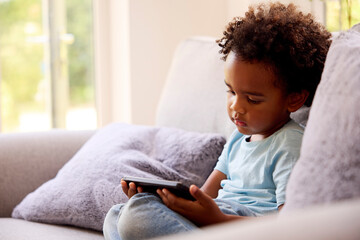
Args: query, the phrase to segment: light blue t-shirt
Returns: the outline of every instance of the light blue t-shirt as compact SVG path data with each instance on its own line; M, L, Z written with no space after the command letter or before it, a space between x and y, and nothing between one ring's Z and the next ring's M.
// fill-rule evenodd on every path
M292 169L299 157L301 144L303 133L303 128L295 122L292 119L279 130L270 136L260 141L248 142L246 138L250 137L240 133L236 130L227 142L215 168L225 174L228 178L221 181L221 188L218 193L218 199L234 200L260 215L276 211L277 207L285 203L285 188Z

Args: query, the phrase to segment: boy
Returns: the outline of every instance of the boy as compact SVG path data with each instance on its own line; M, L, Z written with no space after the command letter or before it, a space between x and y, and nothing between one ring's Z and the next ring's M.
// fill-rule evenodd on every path
M130 198L129 203L114 206L107 215L104 226L104 234L106 239L144 239L196 229L203 226L234 220L264 215L281 209L285 201L285 187L292 168L298 158L303 131L301 127L289 118L290 114L304 105L310 106L323 69L326 54L330 44L330 34L321 26L313 21L310 15L305 16L292 5L286 6L279 3L261 4L255 9L250 7L244 18L236 18L228 25L223 37L218 42L225 61L225 83L228 88L227 107L229 116L237 128L230 138L214 170L201 189L192 184L189 191L197 201L189 201L175 196L166 189L158 189L158 196L141 192L132 182L128 185L122 181L123 190Z

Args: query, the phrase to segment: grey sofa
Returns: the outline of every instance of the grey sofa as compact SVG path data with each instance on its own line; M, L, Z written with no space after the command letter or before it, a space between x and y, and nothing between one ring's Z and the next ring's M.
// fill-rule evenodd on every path
M33 191L43 183L55 176L58 171L94 133L94 131L76 131L55 130L47 132L31 133L0 134L0 239L103 239L102 233L70 226L62 226L31 222L11 218L11 213L14 207L29 193ZM159 106L156 121L158 126L171 126L193 131L221 133L225 136L229 136L233 128L227 116L225 106L225 87L223 83L223 63L219 58L217 46L212 39L200 37L188 39L181 43L176 52L168 77ZM186 239L316 239L360 239L360 199L351 199L346 201L319 205L294 212L282 218L274 215L245 222L236 222L210 227L202 231L186 235ZM302 112L293 116L297 121L305 122ZM184 235L175 235L165 239L184 239Z
M53 130L48 132L0 134L0 239L103 239L102 234L94 231L66 226L50 225L11 218L11 214L15 206L29 193L33 191L45 182L53 178L59 170L81 147L96 131L77 131ZM205 37L197 37L188 39L178 46L158 108L156 121L158 126L176 127L191 131L206 132L217 132L227 136L233 131L231 123L228 119L225 106L225 88L223 82L223 62L219 57L214 39ZM210 106L208 108L202 107L206 105Z

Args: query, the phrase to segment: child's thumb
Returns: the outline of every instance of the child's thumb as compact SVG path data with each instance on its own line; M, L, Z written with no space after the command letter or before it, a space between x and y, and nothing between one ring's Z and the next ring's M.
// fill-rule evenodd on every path
M211 205L212 199L212 198L195 185L191 185L190 188L190 192L193 197L202 205L204 206L209 205Z

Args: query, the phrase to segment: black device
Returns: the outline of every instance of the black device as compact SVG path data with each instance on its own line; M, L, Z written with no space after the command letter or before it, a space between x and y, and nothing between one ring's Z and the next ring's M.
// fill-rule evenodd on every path
M143 191L146 192L156 193L156 190L165 188L169 190L170 192L179 197L181 197L185 199L194 201L195 200L189 191L189 188L178 181L161 180L157 179L148 179L150 178L135 177L127 176L122 178L128 185L130 182L134 182L136 186L138 186L142 187Z

